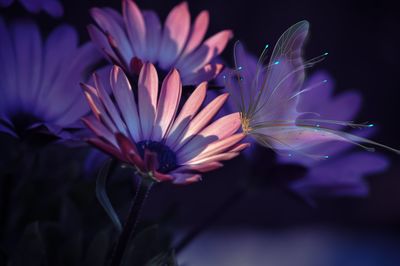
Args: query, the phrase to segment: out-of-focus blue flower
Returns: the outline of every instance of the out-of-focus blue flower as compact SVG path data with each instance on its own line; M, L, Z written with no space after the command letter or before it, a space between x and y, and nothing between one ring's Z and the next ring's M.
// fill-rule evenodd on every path
M289 183L289 189L301 196L311 203L314 197L345 196L366 196L368 192L368 185L363 177L384 171L389 164L387 159L382 155L365 151L356 151L352 149L353 144L348 142L340 142L335 141L309 147L302 151L306 154L318 154L322 152L328 159L315 159L300 153L294 153L289 156L283 156L277 155L277 162L284 164L293 164L302 165L308 169L303 177ZM317 118L342 121L350 121L356 116L361 104L361 95L354 91L348 91L333 97L334 82L327 72L320 71L314 74L307 79L300 91L304 91L299 97L296 111L305 113L299 118ZM235 57L241 64L240 76L243 88L248 88L252 86L253 78L257 69L257 58L243 49L238 49ZM374 132L373 127L361 130L355 129L350 133L363 137L368 137ZM250 159L254 154L255 141L248 137L244 140L254 144L243 152ZM229 100L224 107L224 112L231 112L237 109L235 101ZM224 78L233 70L225 69L218 79L218 83L223 86ZM342 130L344 126L333 124L329 127L334 130Z
M36 24L30 21L14 21L7 25L0 17L0 70L2 74L0 81L0 132L5 132L15 137L23 138L31 132L39 131L63 139L71 137L71 130L82 128L79 119L89 111L79 83L88 76L87 71L99 60L100 55L90 42L79 46L77 32L72 27L65 25L57 27L46 40L42 40L39 29Z
M23 5L25 9L32 13L38 13L43 10L49 14L54 17L61 17L63 14L63 7L59 0L19 0L19 2ZM12 4L15 0L0 0L0 6L5 7L6 7Z

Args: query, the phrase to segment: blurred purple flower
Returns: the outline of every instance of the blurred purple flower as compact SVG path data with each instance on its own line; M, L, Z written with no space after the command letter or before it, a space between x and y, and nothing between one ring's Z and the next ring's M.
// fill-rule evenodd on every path
M303 150L305 154L317 154L323 152L329 159L314 159L303 154L293 153L288 156L277 155L277 162L284 164L298 164L308 168L305 176L289 183L289 189L306 199L309 203L313 203L312 198L317 197L342 196L366 196L368 192L368 185L363 177L384 171L389 163L385 157L379 154L365 151L356 151L352 149L353 144L348 142L339 142L335 141L309 147ZM354 91L349 91L333 96L334 80L325 72L321 71L312 75L306 81L300 91L306 90L299 98L296 110L301 113L306 112L299 118L315 118L315 113L320 118L331 120L348 121L352 120L359 111L361 103L361 95ZM240 73L244 87L249 89L257 68L257 58L241 48L236 55L237 59L242 67ZM373 132L372 127L362 130L355 130L351 133L364 137L370 136ZM237 109L235 101L229 100L224 107L224 112L232 112ZM224 82L223 75L233 71L226 68L217 81L221 86ZM255 150L250 147L243 153L250 159ZM336 130L341 130L345 126L333 124L329 127ZM252 138L247 137L244 141L256 144Z
M19 0L19 2L23 5L25 9L32 13L38 13L43 10L49 14L54 17L61 17L63 14L63 7L59 0ZM6 7L12 4L15 0L0 0L0 6L5 7Z
M92 39L111 62L120 66L127 73L138 74L142 63L147 62L157 64L158 68L168 72L173 68L179 69L183 85L196 85L203 81L208 81L214 78L222 69L222 64L211 63L213 59L221 53L232 36L232 31L224 30L214 35L203 42L209 23L209 11L202 11L197 17L193 25L190 24L190 15L187 2L183 2L172 9L162 27L158 15L153 11L141 11L133 0L122 0L122 15L110 8L92 8L91 13L97 25L89 25L88 29Z
M95 87L82 84L88 102L94 114L83 119L88 128L92 130L96 137L88 139L89 143L122 161L134 167L144 177L148 177L158 181L171 181L177 184L186 184L199 181L203 173L222 167L221 161L229 160L237 156L241 150L247 147L247 143L239 143L244 137L243 133L236 133L240 126L240 119L238 113L229 114L212 123L209 123L226 101L228 95L224 94L217 97L205 107L201 108L206 92L207 83L203 82L197 87L178 112L181 97L182 87L179 72L175 69L171 70L164 80L159 94L158 74L153 64L145 63L141 69L138 82L137 99L127 78L121 68L115 65L110 73L108 82L104 83L97 74L94 74ZM112 91L112 98L108 95L107 91Z
M0 67L2 75L0 82L0 131L8 133L15 137L24 138L28 133L37 131L61 138L69 138L72 130L82 128L79 119L89 111L78 82L87 77L86 72L100 59L100 55L96 50L93 45L89 43L79 46L77 33L72 27L65 25L57 27L49 36L46 41L42 41L39 29L36 24L30 21L15 21L7 25L0 17Z
M382 155L365 151L353 151L351 143L343 142L332 142L308 148L306 152L311 154L321 150L330 158L326 160L315 160L307 157L294 154L290 157L286 156L278 156L279 163L291 163L300 164L308 168L307 174L302 178L293 182L289 186L290 189L302 196L312 204L312 197L347 196L366 196L369 190L368 185L364 178L366 176L384 171L388 167L389 163L387 159ZM309 88L313 88L301 96L297 107L300 112L305 111L316 113L325 119L348 121L353 119L359 111L361 104L361 97L359 93L354 91L347 91L337 95L333 95L334 86L334 82L330 75L321 71L312 75L304 84L304 89ZM365 137L369 136L373 133L374 129L366 129L364 130L354 130L352 133ZM340 125L331 125L334 129L339 130L344 127ZM328 82L321 83L324 79Z

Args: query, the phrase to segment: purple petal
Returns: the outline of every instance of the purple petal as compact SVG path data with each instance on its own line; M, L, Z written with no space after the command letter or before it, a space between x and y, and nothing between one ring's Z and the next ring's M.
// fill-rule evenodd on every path
M173 8L169 14L167 18L164 26L163 35L160 48L161 53L159 60L160 67L164 69L168 69L174 62L182 51L187 40L189 35L190 27L190 14L188 9L188 5L186 2L182 2L182 3Z

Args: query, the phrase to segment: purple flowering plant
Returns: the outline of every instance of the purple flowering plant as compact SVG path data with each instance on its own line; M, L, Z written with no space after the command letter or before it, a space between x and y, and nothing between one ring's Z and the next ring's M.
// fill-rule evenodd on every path
M208 10L201 11L192 22L188 2L182 2L169 11L163 23L155 10L141 9L134 0L121 0L121 12L111 7L91 7L87 13L89 24L86 28L89 41L80 42L81 29L87 25L77 25L78 29L66 24L49 28L31 19L0 16L0 137L5 156L0 157L1 205L0 260L7 265L178 265L179 255L195 238L257 186L251 175L259 170L257 178L268 179L274 174L264 170L276 165L284 187L312 206L317 206L317 199L333 197L367 197L369 193L367 176L382 172L389 167L389 156L372 152L378 147L399 154L399 150L369 139L377 130L372 123L353 122L361 107L361 93L352 90L339 93L334 92L334 79L326 72L319 70L308 76L309 67L315 69L328 56L327 52L308 60L304 59L304 46L309 34L310 22L303 20L285 30L274 46L266 45L259 59L246 51L241 42L235 42L233 49L234 66L223 63L222 52L230 52L229 42L233 37L233 30L223 30L206 38L211 16ZM146 199L154 197L160 203L171 197L176 185L195 185L214 172L223 175L238 168L247 169L248 176L241 177L236 187L234 180L225 183L221 190L232 188L237 191L205 219L180 239L171 241L178 225L172 230L166 229L175 219L150 219L143 222L141 213L147 218ZM42 9L53 17L62 17L64 9L59 0L19 0L24 9L40 18ZM303 169L293 175L285 170L293 166ZM275 152L272 162L263 157L269 150ZM14 1L3 1L0 5L6 11ZM166 196L158 193L163 187L170 189ZM62 145L73 142L79 146Z

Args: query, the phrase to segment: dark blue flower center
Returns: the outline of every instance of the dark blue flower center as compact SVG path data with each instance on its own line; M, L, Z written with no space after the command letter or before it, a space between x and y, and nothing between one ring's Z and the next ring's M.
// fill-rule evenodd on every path
M158 171L162 173L167 173L177 168L177 160L175 152L170 149L169 147L162 143L155 141L148 140L146 141L141 141L137 143L137 148L140 155L143 159L145 149L146 149L157 154L157 157L159 166L157 170Z
M43 120L28 112L19 111L12 113L8 114L8 121L0 120L0 124L4 126L14 133L18 136L20 140L34 146L41 146L48 143L52 142L58 138L52 134L43 126L39 126L32 128L35 124L39 125Z

